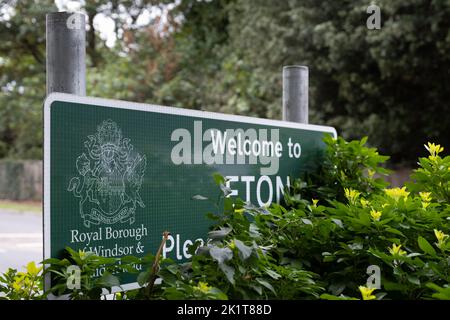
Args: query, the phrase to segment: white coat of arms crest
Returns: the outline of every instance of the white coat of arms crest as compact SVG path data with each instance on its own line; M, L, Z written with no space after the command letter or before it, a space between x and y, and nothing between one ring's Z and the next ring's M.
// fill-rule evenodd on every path
M88 140L84 142L85 151L76 159L76 166L79 176L71 178L68 187L68 191L73 192L74 196L79 198L79 211L86 227L90 227L91 224L114 224L118 222L134 224L136 206L145 207L139 193L146 168L146 158L135 151L129 139L122 137L122 132L115 122L111 120L104 120L97 128L96 134L88 136Z

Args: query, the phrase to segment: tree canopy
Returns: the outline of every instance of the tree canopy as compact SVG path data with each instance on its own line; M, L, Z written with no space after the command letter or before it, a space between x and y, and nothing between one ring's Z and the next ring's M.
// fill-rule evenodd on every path
M243 0L179 1L174 5L167 1L137 1L85 0L81 8L87 15L88 95L271 118L281 118L281 73L283 65L302 64L310 68L310 123L334 125L347 140L368 135L372 144L382 152L393 155L394 162L411 162L421 150L420 145L433 140L450 148L450 119L447 106L450 96L447 84L450 77L450 2L440 0L382 0L372 2L381 8L381 29L370 30L366 27L368 0L336 1L292 0L279 2L268 0L247 1ZM0 157L40 158L42 150L41 108L45 93L45 13L58 10L51 0L37 0L32 2L14 1L2 2L0 9L0 151ZM117 40L113 49L106 46L93 22L98 14L114 20ZM137 24L140 14L157 6L164 15L152 17L147 24Z

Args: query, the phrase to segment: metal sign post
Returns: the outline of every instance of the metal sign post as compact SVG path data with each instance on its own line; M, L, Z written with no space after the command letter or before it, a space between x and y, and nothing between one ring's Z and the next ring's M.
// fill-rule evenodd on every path
M82 96L86 96L86 91L85 32L85 16L80 13L57 12L46 14L46 50L47 90L47 94L54 92L70 93Z
M293 66L287 66L283 67L283 120L307 124L308 122L308 100L309 78L309 72L308 67L295 65Z
M85 21L85 16L80 13L54 12L46 15L46 78L47 96L53 92L69 93L81 96L86 96L86 76ZM47 276L45 280L45 288L49 289L50 278ZM44 191L44 211L49 204ZM47 249L44 244L44 259L48 254ZM48 167L50 162L44 160L44 166ZM49 227L44 220L44 230ZM49 295L48 299L54 299L54 295ZM47 190L46 182L44 182L44 190ZM46 170L44 169L44 175Z

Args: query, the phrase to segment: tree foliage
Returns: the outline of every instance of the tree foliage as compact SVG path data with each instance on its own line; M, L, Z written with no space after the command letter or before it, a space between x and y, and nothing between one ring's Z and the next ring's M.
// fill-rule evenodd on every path
M267 117L280 117L281 101L281 69L283 65L302 64L310 67L310 106L312 123L326 123L337 127L339 132L346 138L355 138L367 135L381 151L391 154L395 162L412 160L420 150L418 146L430 139L438 139L448 147L450 122L447 114L449 95L446 85L449 78L450 22L450 6L448 2L427 0L403 1L375 1L381 7L381 30L367 30L366 23L368 2L363 0L343 1L288 1L278 2L261 0L254 2L236 0L228 2L216 17L226 14L227 26L221 25L221 34L227 34L229 39L218 41L213 28L208 39L195 38L205 44L212 43L210 52L219 54L209 68L214 70L214 86L220 88L219 92L208 90L209 109ZM202 84L197 78L183 77L187 81ZM208 5L202 2L192 7L204 7ZM218 12L217 6L209 5L209 9ZM194 64L197 71L207 69ZM185 25L182 30L193 30Z
M420 151L419 146L429 140L439 140L447 148L450 144L450 121L447 112L450 92L446 89L450 66L450 3L438 0L380 0L372 2L381 7L381 30L369 30L366 26L368 1L364 0L338 1L291 0L279 2L267 0L247 1L243 0L179 1L177 6L166 7L172 1L132 1L88 0L81 9L87 13L88 95L271 118L281 118L281 71L283 65L306 64L310 70L310 123L335 125L340 134L348 139L369 135L372 143L382 152L391 154L394 162L411 162ZM6 1L0 12L0 85L2 89L0 96L0 157L39 157L41 152L40 107L45 94L44 57L45 13L56 10L52 0L39 0L34 2ZM112 48L106 46L93 22L98 14L114 19L117 44ZM165 13L146 24L137 24L139 15L157 5ZM7 6L15 8L7 19L5 12Z

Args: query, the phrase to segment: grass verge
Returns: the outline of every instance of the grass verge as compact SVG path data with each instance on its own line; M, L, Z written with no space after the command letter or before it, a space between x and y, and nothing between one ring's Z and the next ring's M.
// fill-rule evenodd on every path
M9 211L28 212L33 212L38 213L42 212L42 203L38 201L18 201L0 200L0 210L5 209Z

